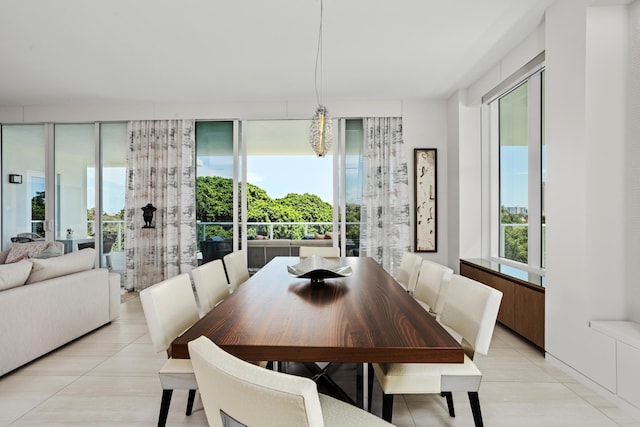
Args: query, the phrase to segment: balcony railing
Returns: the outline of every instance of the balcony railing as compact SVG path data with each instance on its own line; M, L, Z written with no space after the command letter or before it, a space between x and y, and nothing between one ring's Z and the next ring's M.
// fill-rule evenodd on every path
M268 239L287 238L296 238L290 234L300 234L300 237L318 233L322 234L333 230L333 222L328 222L248 222L247 227L250 235L255 235L259 233L266 236ZM197 242L209 239L216 236L216 231L223 230L231 236L233 233L233 222L202 222L198 221L196 224L196 238ZM124 221L120 220L103 220L103 231L112 234L116 234L116 241L112 249L114 251L120 251L124 250ZM32 221L32 231L36 233L43 230L43 221ZM87 222L87 235L94 235L95 221L91 220ZM360 222L346 222L347 229L353 226L360 226ZM283 227L288 227L288 230L277 230Z

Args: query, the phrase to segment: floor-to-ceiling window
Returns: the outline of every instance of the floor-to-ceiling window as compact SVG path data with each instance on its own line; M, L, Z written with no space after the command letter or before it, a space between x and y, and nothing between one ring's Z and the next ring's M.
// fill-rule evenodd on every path
M544 227L545 223L544 208L544 192L546 181L546 155L544 139L544 103L543 70L541 66L505 88L489 102L491 138L497 167L493 186L498 196L493 198L497 206L492 206L493 232L491 255L501 260L527 266L535 271L544 268Z
M124 274L124 217L126 182L127 123L102 123L100 128L101 188L101 231L103 235L101 265L108 267L113 271Z
M241 240L284 239L307 239L330 238L349 255L357 255L359 246L363 137L362 120L336 120L333 149L324 157L316 157L309 143L310 120L257 120L238 122L196 122L196 137L198 173L196 202L199 248L204 261L221 257L225 253L245 244ZM345 235L333 233L337 223L340 234L344 223ZM334 154L339 152L340 160L334 159ZM345 213L343 222L342 208Z
M46 138L45 125L4 125L2 129L2 173L3 177L2 192L2 247L7 249L11 244L11 238L23 233L35 233L44 238L45 234L45 196Z
M348 119L344 121L345 131L344 182L344 196L339 199L344 200L345 212L345 219L344 224L346 241L344 250L347 256L359 256L360 243L361 207L362 200L363 168L363 123L361 119Z
M15 176L15 184L8 179L2 183L2 244L4 249L11 244L11 237L30 232L37 238L61 241L65 246L65 251L70 252L84 246L93 246L100 251L112 255L100 257L100 265L110 267L114 271L123 272L123 241L122 237L124 200L127 130L126 123L84 124L58 124L2 125L2 168L4 177ZM106 243L96 237L101 234L107 239ZM96 174L96 162L103 165ZM95 215L99 205L103 214ZM104 147L97 156L96 147Z
M265 237L271 239L303 239L333 231L333 156L331 152L322 158L315 155L308 141L310 124L308 120L274 120L270 121L246 121L246 133L247 237Z
M197 225L196 230L199 250L204 262L214 259L219 259L233 250L234 224L234 131L236 123L228 121L208 121L206 122L197 122L195 134L196 140L196 217Z
M95 133L93 124L57 124L54 128L54 155L55 193L55 240L69 240L69 246L67 250L77 250L77 243L85 243L94 235L93 222L89 222L89 212L95 213Z

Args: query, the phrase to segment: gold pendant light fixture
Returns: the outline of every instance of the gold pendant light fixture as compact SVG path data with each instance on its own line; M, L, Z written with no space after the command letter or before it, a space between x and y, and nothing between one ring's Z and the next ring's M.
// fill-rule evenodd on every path
M320 0L320 21L315 66L314 81L317 104L318 105L310 127L310 143L315 154L320 157L324 157L329 151L331 147L333 135L332 134L332 122L327 109L322 103L322 56L323 22L323 0Z

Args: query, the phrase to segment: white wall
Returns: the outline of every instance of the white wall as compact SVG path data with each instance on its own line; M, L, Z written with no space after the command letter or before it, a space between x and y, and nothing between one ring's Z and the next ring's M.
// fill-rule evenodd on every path
M546 350L548 357L585 382L616 397L616 371L615 344L611 338L592 330L588 324L592 320L640 319L640 282L636 279L640 273L640 187L640 64L640 0L629 7L619 5L591 7L583 0L559 0L547 10L545 22L515 49L467 90L467 103L457 107L457 117L449 117L450 127L458 124L460 179L460 257L473 256L482 251L477 244L482 227L473 224L479 209L464 204L484 177L478 166L480 155L476 155L479 136L485 131L480 105L482 96L540 52L546 50L546 132L547 154L546 216L547 224ZM456 114L457 95L449 100L450 114Z
M422 257L442 264L449 265L448 253L449 239L448 235L449 221L448 203L450 195L449 183L447 179L448 173L447 124L447 108L446 101L403 101L403 130L409 165L410 176L414 177L413 152L414 148L437 148L437 252L429 252L419 253ZM414 231L414 214L415 210L414 195L414 183L412 178L410 182L412 235Z
M625 53L618 45L627 39L618 27L627 28L624 7L587 9L581 2L568 0L556 3L546 14L547 69L546 131L547 139L547 244L546 347L548 354L607 389L615 392L615 352L609 338L589 329L589 320L623 318L626 314L624 299L626 286L623 273L624 246L622 225L625 207L619 189L625 185L622 173L622 147L625 143L619 118L624 117Z
M626 219L625 223L628 235L633 237L626 240L626 279L629 284L627 288L627 295L629 319L640 323L640 286L637 279L640 275L640 237L640 207L640 85L640 1L635 1L629 8L629 46L628 79L627 146L625 153L626 160L625 164L626 174L625 181L627 185L625 195L627 199Z

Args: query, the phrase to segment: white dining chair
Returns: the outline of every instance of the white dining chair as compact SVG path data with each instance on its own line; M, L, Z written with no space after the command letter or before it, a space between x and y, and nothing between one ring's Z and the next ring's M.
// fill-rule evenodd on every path
M449 287L451 278L454 271L450 268L435 262L428 260L423 260L420 268L413 295L420 305L431 314L435 316L440 314L444 305Z
M223 261L227 276L227 277L231 292L235 291L240 285L248 280L250 276L249 274L247 262L246 250L238 250L228 254L223 257Z
M200 306L201 314L205 314L227 297L230 293L230 287L227 281L226 275L222 259L216 259L195 268L191 271L196 292Z
M271 427L294 426L298 427L347 426L390 426L387 422L357 407L325 395L318 393L316 384L311 379L268 370L241 360L221 349L208 338L202 336L188 343L189 351L209 426L221 427L232 426L252 426Z
M415 253L406 251L402 256L400 265L396 273L395 278L401 286L411 294L414 292L420 268L422 261L422 257L421 257Z
M371 405L371 396L374 372L383 392L383 418L388 421L392 420L393 394L425 394L440 393L446 397L450 416L455 417L452 392L464 391L468 393L474 420L476 427L483 425L478 392L483 375L473 362L474 353L487 354L491 340L502 296L501 292L469 278L453 274L449 290L440 318L440 323L459 334L463 340L462 345L465 350L464 363L393 363L371 364L369 368L369 409Z
M175 389L189 390L186 415L191 415L197 385L190 359L175 359L171 357L170 348L172 341L185 330L199 320L199 314L189 275L184 273L151 286L141 291L139 295L153 347L156 352L166 351L169 358L159 370L159 377L163 391L158 423L158 426L165 426L173 391Z
M304 258L309 257L315 255L327 258L340 258L340 248L331 246L299 246L299 257Z

